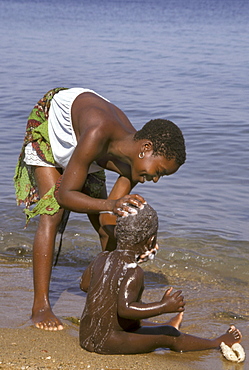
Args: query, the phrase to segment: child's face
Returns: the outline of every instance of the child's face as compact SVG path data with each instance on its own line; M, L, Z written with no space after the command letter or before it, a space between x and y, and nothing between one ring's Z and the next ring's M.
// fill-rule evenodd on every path
M147 241L144 245L144 249L143 247L144 252L141 253L138 258L138 263L146 262L149 259L153 260L159 248L158 244L157 243L157 235L155 234L151 236L150 236Z
M145 262L149 259L153 260L159 248L158 244L157 243L157 234L153 234L147 239L137 244L133 245L128 245L126 244L124 249L133 251L136 256L137 263L140 263ZM115 229L114 233L116 233L116 226ZM121 250L123 249L121 246Z

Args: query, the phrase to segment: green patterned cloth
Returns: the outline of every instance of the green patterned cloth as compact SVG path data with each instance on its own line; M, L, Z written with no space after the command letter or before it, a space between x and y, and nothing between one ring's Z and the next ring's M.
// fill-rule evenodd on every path
M25 153L25 148L30 142L40 158L45 162L51 165L55 165L55 161L53 156L48 133L48 118L50 103L54 95L65 88L57 88L49 91L35 106L29 115L26 130L24 141L19 158L15 171L14 181L17 205L25 204L25 211L27 218L27 223L31 217L41 214L46 214L53 215L61 208L57 202L54 194L56 186L52 187L40 200L34 174L34 167L26 165L24 161ZM99 198L103 187L105 183L105 176L104 169L95 173L89 174L83 189L83 192L95 198ZM36 206L31 210L29 207L36 203Z

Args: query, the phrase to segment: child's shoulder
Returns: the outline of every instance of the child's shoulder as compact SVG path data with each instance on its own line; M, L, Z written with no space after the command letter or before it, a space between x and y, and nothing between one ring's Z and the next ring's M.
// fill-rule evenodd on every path
M99 253L92 262L91 265L94 267L92 268L97 268L95 267L100 265L98 264L105 263L105 262L110 252L104 251L103 251Z
M134 276L135 279L143 279L144 277L144 270L136 263L130 263L125 266L126 270L126 274L128 274L130 276Z

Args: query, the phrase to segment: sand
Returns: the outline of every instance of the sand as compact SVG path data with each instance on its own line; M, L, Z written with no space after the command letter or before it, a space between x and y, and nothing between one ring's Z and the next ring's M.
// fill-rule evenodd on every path
M112 370L135 369L143 370L148 369L163 370L195 370L208 369L223 370L227 369L232 370L246 370L246 365L233 364L223 359L217 350L216 361L209 357L212 351L185 353L181 354L163 350L157 351L153 353L138 355L99 355L87 352L80 348L78 341L78 330L69 325L63 331L55 332L48 332L31 327L15 329L1 328L0 333L1 352L0 359L0 369L28 369L32 370L45 369L80 369L101 370L107 369Z
M11 304L12 289L6 294L5 299L1 299L1 308L5 307L0 318L0 326L9 326L7 327L0 327L0 369L28 369L32 370L45 369L88 369L92 370L113 369L137 369L141 370L146 369L180 369L185 370L194 369L189 364L189 358L181 358L181 354L176 354L169 351L158 351L154 353L139 355L115 355L109 356L90 353L82 349L79 344L78 335L79 326L71 321L67 315L70 311L70 318L75 318L75 322L79 316L79 307L83 308L86 298L64 291L53 307L55 313L62 318L65 329L61 331L51 332L35 328L29 318L30 307L27 306L33 301L29 301L32 296L32 291L22 291L23 300L19 300L20 305ZM12 304L14 301L14 297L12 297Z
M152 354L124 356L117 355L109 356L105 356L87 352L80 348L78 343L77 330L69 327L62 331L58 332L47 332L30 327L23 329L0 329L1 352L0 369L97 369L157 369L189 369L193 367L189 365L187 358L180 360L181 355L175 356L170 353L166 355Z
M172 370L246 370L248 365L247 359L244 364L234 364L224 359L218 350L213 350L183 353L175 353L168 350L161 349L152 353L136 355L100 355L83 350L79 345L78 334L79 326L67 318L71 317L79 319L85 302L85 297L77 294L66 289L58 295L58 299L53 303L53 311L62 319L65 329L61 331L51 332L38 329L33 326L30 320L30 311L33 297L32 278L32 270L15 265L1 263L0 269L0 369L18 369L22 370L27 369L33 370L46 369L60 369L67 370L76 369L105 370L125 370L131 369L144 370ZM249 346L248 321L240 322L238 327L242 330L244 335L243 343L246 353ZM199 326L199 331L193 326L184 325L184 332L188 327L190 334L202 333L203 321L195 317L193 321ZM150 299L154 292L145 291L145 298ZM205 322L205 328L208 327L208 322Z
M27 369L33 370L46 369L61 369L65 370L76 369L105 370L103 369L116 370L132 369L143 370L172 370L208 370L212 369L219 370L239 370L246 369L246 364L242 365L233 364L225 360L218 350L182 353L175 353L168 350L161 349L152 353L135 355L100 355L83 350L79 345L78 334L79 326L65 318L61 321L63 321L65 329L61 331L53 332L46 331L35 328L29 320L25 324L18 328L0 328L0 369L8 370L11 369L18 369L22 370ZM72 301L73 295L66 292L60 300L62 307L65 307L64 303ZM75 297L78 303L83 298ZM54 312L58 311L58 305Z

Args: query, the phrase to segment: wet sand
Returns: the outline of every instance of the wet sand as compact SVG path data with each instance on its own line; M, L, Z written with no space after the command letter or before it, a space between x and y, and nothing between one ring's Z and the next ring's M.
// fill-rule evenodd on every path
M181 370L193 369L187 357L183 358L179 353L176 357L170 353L164 355L150 354L123 356L105 356L87 352L80 348L78 343L77 330L68 327L64 330L60 332L46 332L31 327L24 329L0 329L1 352L0 369L91 369L97 370L104 369L161 369L183 369Z
M198 352L176 353L161 349L149 354L133 355L115 355L109 356L90 353L80 348L78 340L78 325L68 319L71 318L80 318L86 297L64 290L59 296L53 307L55 314L61 317L65 327L64 331L50 332L37 329L32 324L29 317L33 297L32 280L32 269L27 267L3 262L0 266L0 302L0 369L37 369L91 369L96 370L113 369L166 370L208 370L212 369L219 370L246 370L248 364L247 360L244 364L233 364L224 359L218 350L211 350ZM189 320L187 314L182 331L198 335L208 336L209 323L205 321L205 328L202 333L203 321L197 318ZM239 322L237 326L244 333L243 345L246 351L249 346L248 323ZM146 290L144 296L145 301L155 297L155 290ZM223 333L223 326L227 327L226 323L216 330L219 334ZM215 325L212 323L212 330Z
M164 350L153 353L138 355L119 355L105 356L87 352L80 347L78 337L78 332L79 326L70 320L79 318L79 308L83 307L85 298L64 291L54 306L54 312L61 317L66 329L55 332L50 332L38 329L33 326L26 313L31 309L27 307L30 302L23 296L22 305L22 312L19 307L9 306L7 311L1 315L0 323L4 326L6 326L8 322L11 327L5 327L0 328L0 369L63 369L67 370L74 369L91 369L95 370L108 369L159 369L176 369L189 370L194 368L189 363L189 358L180 356L182 354L175 354ZM4 304L7 305L11 295L7 296ZM19 328L13 328L14 321ZM16 309L17 315L13 316ZM67 316L70 311L71 316ZM31 295L26 293L24 296ZM13 320L11 324L11 316Z
M153 353L136 355L99 355L87 352L80 348L78 341L78 330L69 325L63 331L57 332L50 332L39 330L33 327L14 329L0 328L0 335L1 350L0 359L0 369L8 370L11 369L31 369L35 370L44 369L62 369L66 370L75 369L90 369L94 370L111 369L132 369L147 370L151 369L160 370L162 369L167 370L200 370L208 369L223 370L227 369L232 370L246 370L246 364L236 365L224 360L219 352L215 350L215 358L210 351L181 354L163 350L160 350Z
M0 359L0 369L8 370L11 369L31 369L35 370L44 369L62 369L66 370L77 369L90 369L95 370L110 369L115 370L119 369L160 370L191 370L208 370L212 369L219 370L246 370L246 363L242 364L234 364L225 360L218 351L210 351L186 353L176 353L164 350L160 350L153 353L137 355L99 355L87 352L80 348L78 341L78 330L69 325L63 331L57 332L49 332L30 327L16 329L0 328L0 335L1 350Z

